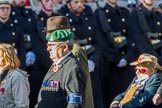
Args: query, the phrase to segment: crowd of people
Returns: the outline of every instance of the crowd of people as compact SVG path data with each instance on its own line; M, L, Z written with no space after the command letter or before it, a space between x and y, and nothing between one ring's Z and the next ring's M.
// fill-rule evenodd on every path
M162 107L162 51L162 13L153 7L154 5L154 0L139 0L139 4L127 7L121 7L117 0L106 0L104 6L100 6L96 1L98 8L94 11L90 6L86 5L84 0L67 0L57 12L54 12L55 0L38 0L40 10L35 11L31 8L29 8L30 2L25 0L0 0L0 108L77 108L158 108Z

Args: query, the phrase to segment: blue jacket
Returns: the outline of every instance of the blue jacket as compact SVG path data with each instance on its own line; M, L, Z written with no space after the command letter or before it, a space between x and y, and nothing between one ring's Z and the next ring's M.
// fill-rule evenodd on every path
M130 101L122 105L122 108L142 108L146 107L149 108L153 106L152 99L157 90L161 83L161 81L158 74L153 74L145 83L143 87L137 90L137 91L134 95L133 99ZM120 94L115 97L114 101L118 101L120 102L123 98L126 92L125 92L121 94ZM136 76L130 85L138 78Z

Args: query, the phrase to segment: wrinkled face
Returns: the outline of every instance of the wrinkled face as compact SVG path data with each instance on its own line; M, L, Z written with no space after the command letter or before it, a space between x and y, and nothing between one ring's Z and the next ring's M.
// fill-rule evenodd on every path
M64 52L64 43L56 42L48 42L47 45L47 51L49 51L50 57L54 62L57 62L64 54L63 50Z
M45 8L46 10L51 11L53 10L54 2L53 0L41 0L41 2L39 2L39 3L41 7L41 8Z
M9 18L11 10L11 6L7 4L1 4L0 7L0 19L4 20Z
M146 78L144 77L149 77L152 73L151 69L149 69L145 67L140 66L136 66L135 68L135 72L138 78L141 79Z
M142 4L143 3L147 5L153 5L154 1L155 0L142 0Z
M77 14L81 14L83 11L85 7L84 6L84 2L85 4L84 0L71 0L69 4L68 2L68 7L73 13Z
M20 7L24 7L25 3L25 0L14 0L15 5Z

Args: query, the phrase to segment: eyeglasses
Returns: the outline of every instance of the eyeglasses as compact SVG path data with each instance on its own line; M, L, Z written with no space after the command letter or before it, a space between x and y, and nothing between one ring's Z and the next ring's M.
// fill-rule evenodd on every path
M4 11L5 10L9 10L11 8L9 7L0 7L0 10Z
M47 44L48 47L52 47L57 48L64 46L64 43L59 43L61 44Z
M147 73L148 69L149 68L143 67L136 67L134 68L135 72L139 71L139 72L144 74Z

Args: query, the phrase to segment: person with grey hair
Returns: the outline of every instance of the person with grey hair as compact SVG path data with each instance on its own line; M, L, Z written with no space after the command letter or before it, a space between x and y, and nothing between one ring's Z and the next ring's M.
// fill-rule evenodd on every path
M137 60L129 64L132 66L135 66L134 70L136 75L135 77L131 83L125 91L116 96L110 106L110 108L158 108L152 103L152 99L157 90L161 83L161 80L158 73L156 72L161 71L162 71L162 66L158 64L158 58L152 55L147 53L144 53L140 55ZM159 108L161 108L160 106Z
M48 40L47 49L48 50L50 54L50 58L52 59L53 63L46 75L43 81L41 89L39 93L38 102L38 103L35 108L44 108L46 107L51 108L55 107L56 108L82 108L83 105L85 101L84 102L86 80L87 80L85 73L82 66L75 56L73 55L71 51L73 46L73 39L74 33L68 30L55 30L54 32L50 33L47 34L46 39Z
M85 50L81 47L77 41L78 41L76 36L74 36L72 41L69 43L71 47L71 43L73 45L72 52L74 55L79 61L83 67L83 69L87 78L86 82L85 95L85 99L84 99L85 101L83 107L84 108L94 108L93 98L93 94L92 89L91 79L88 67L88 61L87 56ZM67 17L65 16L56 16L48 18L47 23L47 29L44 30L44 32L49 33L51 33L55 31L56 30L67 30L72 31L70 30L74 27L70 26L70 23Z
M37 31L37 35L33 36L31 36L32 46L34 53L35 51L36 59L35 64L34 71L31 76L30 79L31 84L30 103L30 108L33 108L35 106L37 99L40 87L44 77L50 67L52 63L52 61L49 57L49 54L47 50L47 41L45 37L46 37L46 33L42 32L46 27L46 23L48 18L53 16L57 16L59 14L54 13L53 10L53 0L38 0L40 10L39 10L35 12L36 22L35 21L36 25L35 26Z

